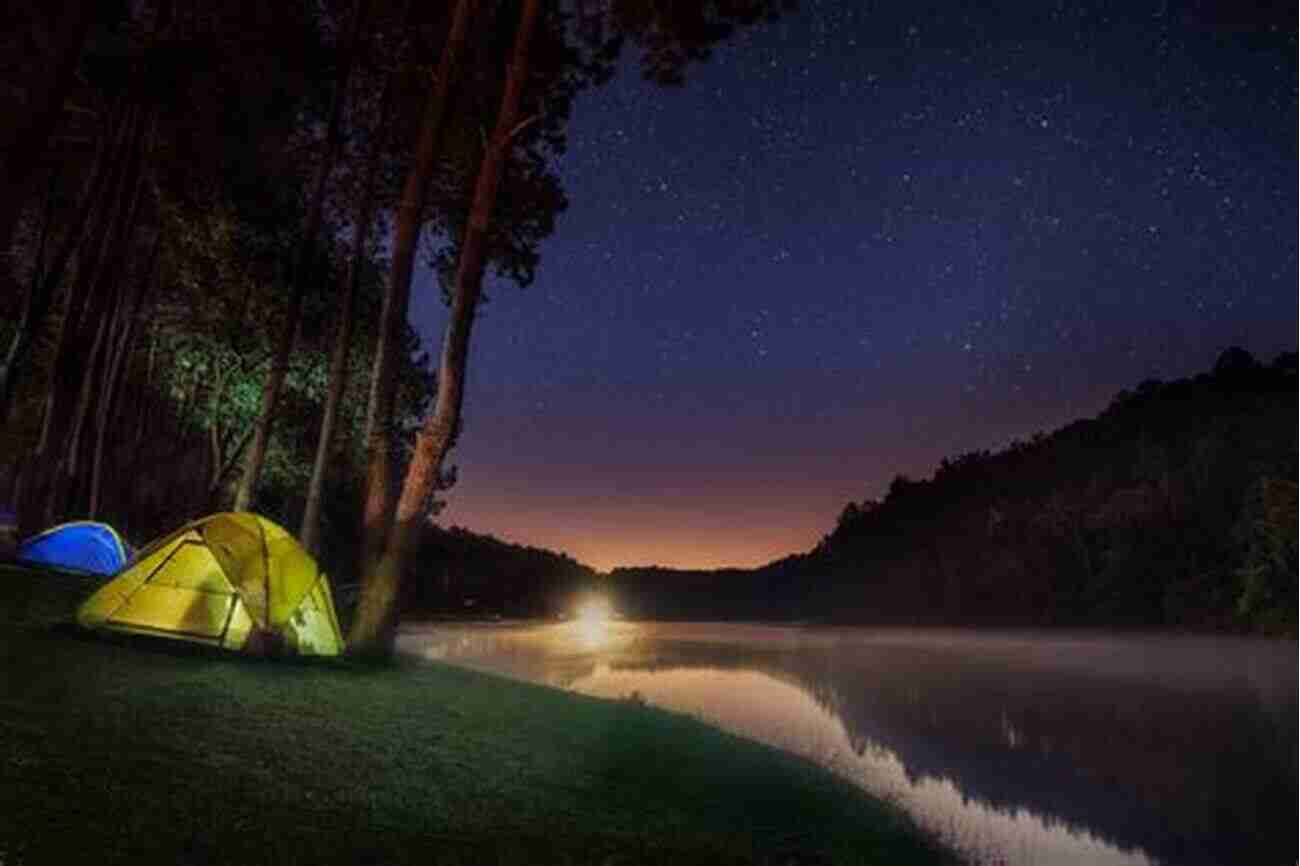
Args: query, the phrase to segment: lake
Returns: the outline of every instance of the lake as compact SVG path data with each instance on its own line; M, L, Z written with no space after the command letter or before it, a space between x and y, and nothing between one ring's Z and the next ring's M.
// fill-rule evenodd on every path
M1218 637L1091 633L1011 632L577 621L547 624L444 624L409 626L398 637L401 652L607 698L630 698L694 716L732 732L805 756L898 806L974 864L1293 864L1297 862L1297 649L1295 642Z

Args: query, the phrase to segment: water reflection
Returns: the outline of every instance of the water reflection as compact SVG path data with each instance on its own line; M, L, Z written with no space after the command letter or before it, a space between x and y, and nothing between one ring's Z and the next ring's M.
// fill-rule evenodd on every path
M812 758L905 807L918 821L982 863L1291 863L1296 861L1296 658L1294 644L1209 639L966 633L610 623L597 641L574 625L492 628L457 627L407 632L401 643L410 652L612 698L636 693L651 703L696 715L720 726Z

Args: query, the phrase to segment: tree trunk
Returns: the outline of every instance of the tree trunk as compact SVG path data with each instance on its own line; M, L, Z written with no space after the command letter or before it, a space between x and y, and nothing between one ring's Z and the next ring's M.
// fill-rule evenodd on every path
M224 462L223 433L217 420L217 411L224 397L227 382L234 371L231 369L221 370L219 358L215 356L213 363L215 380L208 401L208 442L211 459L208 488L209 492L213 492L219 487L221 471Z
M427 99L412 165L407 175L397 210L391 275L383 301L370 382L365 429L368 468L364 498L363 553L359 572L364 575L377 567L391 523L394 505L391 487L393 433L391 429L397 377L401 330L406 320L412 274L422 221L422 214L450 97L466 39L466 31L478 0L457 0L433 87Z
M246 511L251 507L265 459L278 400L286 377L306 295L307 271L321 222L326 188L341 141L341 123L352 62L357 52L368 0L357 0L347 45L342 55L336 88L326 131L325 146L317 172L292 275L292 287L285 321L278 338L272 363L265 382L253 442L235 500L235 511Z
M135 432L132 438L131 455L132 453L131 465L137 465L146 428L146 421L156 403L155 396L153 392L153 380L157 350L157 338L155 329L151 327L150 332L148 353L146 359L145 373L137 409L138 416Z
M45 199L45 204L40 221L36 249L33 256L33 264L29 290L25 298L25 302L31 299L32 295L36 288L43 280L45 262L50 242L54 203L58 185L59 175L57 171L52 170L49 176L48 187Z
M52 26L51 41L55 55L44 69L33 70L29 78L31 86L26 104L19 113L27 119L4 145L5 158L0 173L0 252L7 252L15 226L26 202L32 180L39 176L38 168L45 158L49 140L62 117L64 100L74 80L96 5L86 0L64 0L57 12L50 16Z
M471 331L487 258L487 238L503 171L511 149L528 62L528 48L540 0L524 0L497 122L479 170L468 227L458 263L449 318L440 360L436 401L417 438L415 451L404 481L393 524L377 568L364 574L360 604L349 641L353 652L362 655L385 655L390 653L398 616L396 607L403 572L442 470L443 463L458 434Z
M23 358L43 324L49 309L52 293L42 293L44 265L50 237L55 194L57 186L57 173L51 172L49 186L42 215L30 282L24 294L17 325L8 350L0 364L0 427L7 422L15 381L14 371Z
M355 303L357 262L349 268L348 284L339 318L338 329L331 359L328 391L299 534L303 547L314 556L319 555L317 540L325 471L341 399L347 380L347 360L353 322L353 308Z
M313 555L318 555L317 540L325 471L339 411L348 380L348 356L351 342L361 270L365 261L368 235L373 213L376 154L367 170L367 175L354 231L353 246L346 288L340 308L338 330L331 360L329 387L317 448L299 535L303 547Z
M216 466L208 486L207 497L212 511L224 510L220 499L223 483L240 459L252 435L252 427L247 427L240 435L229 449L224 461Z
M110 236L108 251L100 267L92 288L93 304L87 309L94 311L86 325L95 327L94 348L85 368L81 370L82 384L73 422L73 431L67 451L67 464L72 483L77 486L84 486L88 504L91 478L82 479L84 462L94 456L83 442L94 444L92 432L100 413L91 409L105 402L111 393L112 384L114 336L118 327L125 328L130 321L125 316L121 276L125 270L128 254L132 244L144 194L143 152L137 153L130 178L129 201L118 215L118 220Z
M107 432L108 427L113 420L125 372L145 306L145 300L156 278L156 271L162 244L161 230L155 240L146 269L134 293L127 312L127 318L116 341L112 345L112 352L108 362L106 387L98 408L89 497L88 515L92 520L96 515L100 504Z
M84 357L85 363L81 370L81 380L76 390L76 400L66 424L66 434L47 488L43 514L43 523L48 526L71 505L81 449L82 436L94 390L93 386L110 323L108 316L99 316L89 351Z
M44 493L43 519L47 523L57 510L70 458L75 465L76 454L65 447L56 459L51 452L63 444L80 440L74 433L82 407L81 397L69 408L69 397L84 390L76 385L85 383L93 357L87 358L85 348L94 338L108 301L105 292L95 291L113 257L114 242L123 235L123 224L131 221L139 187L139 145L143 129L143 111L127 111L125 141L121 162L106 185L103 203L79 253L76 278L68 291L68 302L57 338L55 358L46 399L45 414L34 462L54 468L32 494Z
M15 332L0 371L0 422L7 418L16 384L21 375L33 342L53 307L59 285L74 253L83 242L91 214L100 209L105 188L114 172L122 167L125 157L124 148L129 138L129 124L110 118L108 130L99 146L92 171L76 215L64 236L48 268L32 283Z
M106 434L111 395L121 353L124 348L134 308L134 301L129 305L120 304L109 319L108 333L104 352L103 375L99 399L94 408L94 420L90 461L90 473L86 512L88 519L94 519L98 511L104 452L106 445Z

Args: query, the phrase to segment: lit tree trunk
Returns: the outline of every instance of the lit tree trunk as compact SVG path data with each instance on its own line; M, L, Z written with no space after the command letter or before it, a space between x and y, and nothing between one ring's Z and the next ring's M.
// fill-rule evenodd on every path
M286 377L306 295L307 272L322 218L326 186L334 164L341 140L341 122L352 62L356 54L368 0L359 0L354 12L348 44L343 53L325 139L325 146L317 172L291 279L292 284L286 317L277 340L275 352L264 386L253 442L236 496L234 507L237 512L250 509L265 460L278 400Z
M413 163L407 175L397 210L391 275L383 301L370 382L365 429L368 468L364 498L363 553L359 572L364 575L377 565L389 529L394 505L391 491L392 447L393 436L391 427L396 388L401 329L406 320L412 274L422 220L422 212L434 166L436 153L467 30L477 0L457 0L436 76L425 107Z
M32 180L39 175L38 168L45 159L48 142L62 116L64 100L73 82L97 4L83 0L65 0L51 16L50 41L54 55L46 68L34 70L28 79L31 85L26 103L18 114L26 118L9 140L3 143L4 160L0 170L0 252L7 252L15 226L25 204Z
M515 132L520 99L528 67L528 48L540 0L524 0L497 122L480 167L473 198L470 218L455 276L450 313L442 348L435 404L418 435L414 454L403 484L394 519L381 559L374 569L363 574L362 596L350 639L353 652L364 655L382 655L390 652L396 625L396 604L403 572L441 474L443 462L458 433L471 332L487 258L487 238L500 182Z

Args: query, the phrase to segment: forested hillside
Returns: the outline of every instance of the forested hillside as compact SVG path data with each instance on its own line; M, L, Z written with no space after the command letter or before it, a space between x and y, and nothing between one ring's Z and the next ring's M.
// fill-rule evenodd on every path
M884 498L847 503L834 529L812 551L751 571L685 572L651 568L617 569L611 576L621 607L631 616L673 618L766 618L868 623L1167 626L1294 633L1296 629L1297 531L1297 381L1295 353L1262 366L1241 349L1225 351L1212 372L1173 382L1148 381L1118 395L1102 414L994 453L974 452L943 461L931 479L896 478Z
M528 546L514 544L456 527L448 529L430 526L423 534L404 601L407 615L416 618L434 615L500 615L512 617L554 617L569 615L580 596L603 582L595 571L564 554Z

